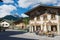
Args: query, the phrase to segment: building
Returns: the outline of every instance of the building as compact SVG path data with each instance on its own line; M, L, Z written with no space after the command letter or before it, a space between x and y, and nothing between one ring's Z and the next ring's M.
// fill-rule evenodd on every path
M26 27L25 23L21 20L19 20L12 23L15 25L15 28L20 29L25 29Z
M60 7L50 6L38 6L29 11L24 14L27 14L28 15L30 19L29 24L30 25L29 28L29 32L34 32L39 30L43 30L45 32L49 31L53 31L58 34L60 34Z
M5 27L10 27L10 22L7 20L5 19L0 22L0 26Z

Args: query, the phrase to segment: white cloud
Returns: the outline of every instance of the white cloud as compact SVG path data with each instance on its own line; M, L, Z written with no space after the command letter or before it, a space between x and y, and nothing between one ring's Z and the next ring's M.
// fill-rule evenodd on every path
M29 17L29 16L23 13L19 16L22 17Z
M45 3L52 4L50 3L54 4L57 3L57 0L40 0L41 3Z
M19 17L21 16L17 13L14 13L13 16L15 17Z
M1 18L7 15L10 15L10 13L0 13L0 18Z
M39 5L41 4L37 4L36 6L36 4L31 7L34 8L38 6Z
M18 3L19 6L23 8L27 8L28 6L32 4L32 2L25 2L28 0L19 0Z
M14 1L12 0L3 0L4 3L14 3Z
M58 2L58 3L53 6L60 6L60 2Z
M10 15L11 13L10 12L16 9L16 7L12 5L1 5L0 8L0 18L6 16L6 15Z
M26 8L30 6L34 6L35 7L34 5L41 4L39 3L46 4L55 4L59 1L57 0L19 0L18 3L19 6L23 8Z

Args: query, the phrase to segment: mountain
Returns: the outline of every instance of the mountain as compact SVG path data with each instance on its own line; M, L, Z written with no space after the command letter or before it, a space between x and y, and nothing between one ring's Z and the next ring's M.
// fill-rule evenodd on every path
M20 17L16 17L12 15L8 15L6 16L0 19L2 19L11 20L16 21L20 19Z

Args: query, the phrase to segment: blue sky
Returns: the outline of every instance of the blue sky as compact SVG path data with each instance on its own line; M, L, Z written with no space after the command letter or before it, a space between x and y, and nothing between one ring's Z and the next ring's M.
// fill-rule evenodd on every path
M24 13L33 8L39 5L44 4L50 6L60 6L60 0L3 0L3 2L0 2L0 18L5 16L8 15L12 15L16 14L23 17L27 17L28 16L24 14Z

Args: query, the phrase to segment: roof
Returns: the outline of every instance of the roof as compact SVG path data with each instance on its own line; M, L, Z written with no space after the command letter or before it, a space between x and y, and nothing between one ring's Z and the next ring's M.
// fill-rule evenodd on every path
M60 6L44 6L40 5L38 6L34 8L33 8L27 12L25 14L29 16L30 16L31 12L35 11L36 9L40 9L41 10L50 8L60 10ZM60 11L59 10L59 12L60 12Z
M12 23L16 24L23 23L23 20L19 20Z
M9 23L11 23L11 21L4 19L2 20L1 21L1 22L5 22L5 21Z

